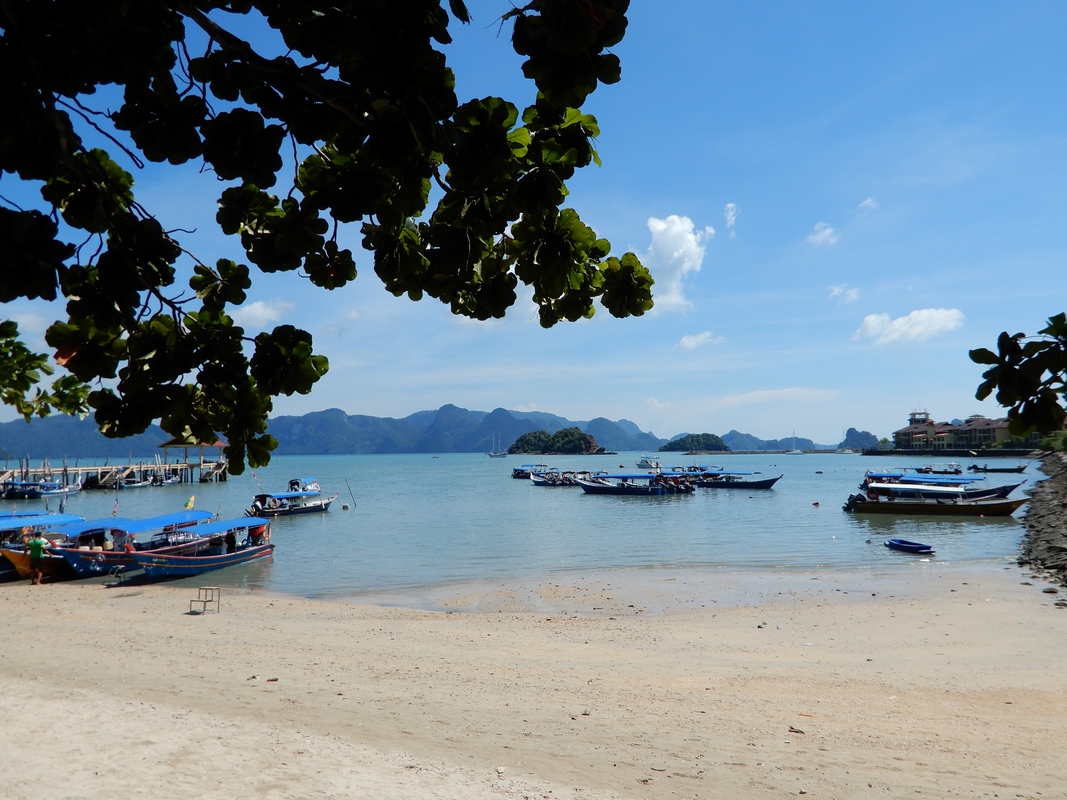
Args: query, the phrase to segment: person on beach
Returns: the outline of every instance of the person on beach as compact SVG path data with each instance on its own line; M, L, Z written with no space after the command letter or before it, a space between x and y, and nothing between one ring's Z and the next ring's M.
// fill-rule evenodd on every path
M39 534L30 534L26 541L26 546L29 557L29 566L31 574L31 585L36 585L43 582L43 572L44 550L51 544L48 540L44 538Z

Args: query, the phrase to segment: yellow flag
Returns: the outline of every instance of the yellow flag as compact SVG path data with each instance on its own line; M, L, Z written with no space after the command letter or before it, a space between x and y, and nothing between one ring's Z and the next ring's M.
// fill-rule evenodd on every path
M189 498L189 499L185 505L185 509L194 509L195 494Z

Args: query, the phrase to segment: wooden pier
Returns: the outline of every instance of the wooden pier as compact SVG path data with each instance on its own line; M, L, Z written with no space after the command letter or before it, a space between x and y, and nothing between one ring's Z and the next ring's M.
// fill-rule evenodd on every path
M133 461L122 464L110 464L107 458L104 463L82 466L79 459L72 465L65 458L58 467L47 458L42 459L37 466L32 465L29 457L20 458L17 468L5 465L0 471L0 485L16 481L33 482L41 480L58 482L64 485L81 484L84 489L118 490L124 486L135 486L219 482L228 480L228 465L223 454L224 442L219 441L209 444L188 444L172 440L160 446L165 454L150 460ZM216 458L204 453L205 449L218 449Z

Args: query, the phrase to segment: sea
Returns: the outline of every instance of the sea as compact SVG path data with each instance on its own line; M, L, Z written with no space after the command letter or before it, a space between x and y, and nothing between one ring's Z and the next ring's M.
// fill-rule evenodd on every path
M112 515L139 517L181 510L189 501L224 518L243 516L255 493L285 491L290 478L313 478L338 498L328 513L282 518L272 522L273 560L214 572L211 584L316 598L420 605L412 599L472 584L509 584L550 576L674 570L755 575L913 569L917 557L886 549L882 543L892 536L932 544L938 563L1001 565L1013 563L1024 533L1020 520L1026 506L1010 518L900 518L846 513L841 507L869 469L917 468L934 462L927 458L876 457L842 453L684 455L660 453L664 468L701 464L782 477L772 490L698 489L690 494L644 497L588 496L579 488L544 488L511 477L513 467L536 460L560 469L635 472L639 452L612 455L490 458L483 454L430 454L275 456L269 465L223 481L114 491L83 491L67 499L66 511L90 518ZM1031 459L1024 474L987 474L986 485L998 485L1027 480L1011 497L1025 497L1025 489L1044 476ZM40 508L41 500L3 503L4 510ZM1020 464L1024 460L998 459L990 466Z

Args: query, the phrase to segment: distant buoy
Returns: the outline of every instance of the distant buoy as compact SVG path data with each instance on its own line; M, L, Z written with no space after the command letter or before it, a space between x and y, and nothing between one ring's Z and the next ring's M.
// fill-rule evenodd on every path
M349 510L350 508L349 504L345 503L343 504L342 505L342 510Z

